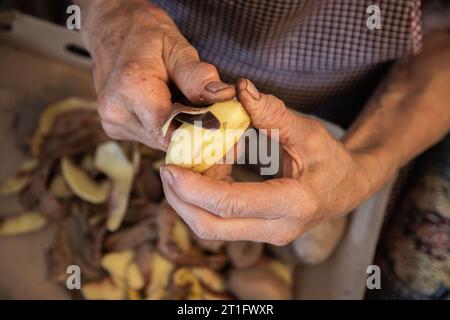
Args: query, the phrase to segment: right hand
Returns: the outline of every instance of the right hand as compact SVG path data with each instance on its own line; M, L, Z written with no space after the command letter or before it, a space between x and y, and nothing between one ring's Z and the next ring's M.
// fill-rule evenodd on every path
M235 87L221 82L217 70L213 65L200 61L198 53L182 35L166 12L144 0L118 0L114 1L79 1L85 18L83 25L83 39L93 58L94 80L99 102L99 112L105 132L113 139L137 141L157 149L166 149L168 142L162 135L161 128L172 108L171 93L168 87L169 80L174 82L180 90L193 104L201 105L228 100L235 96Z

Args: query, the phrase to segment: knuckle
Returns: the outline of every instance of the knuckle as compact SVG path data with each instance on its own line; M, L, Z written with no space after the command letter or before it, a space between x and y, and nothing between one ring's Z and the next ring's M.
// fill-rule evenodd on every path
M208 63L202 62L195 62L188 65L189 72L184 72L184 84L185 82L184 90L187 97L190 101L201 102L205 99L209 101L211 98L210 93L202 88L205 84L218 78L218 75L216 67ZM202 87L198 88L200 84ZM211 93L212 97L214 95Z
M103 101L99 103L98 110L98 112L102 121L121 125L125 125L126 123L124 115L124 111L118 106L114 103L108 100L103 100Z
M148 24L149 18L150 17L146 10L134 10L130 18L133 22L133 25L144 26Z
M204 74L211 77L216 76L218 73L217 68L213 65L209 63L204 62L200 62L197 66L198 69L201 69Z
M114 122L114 119L111 119L110 114L108 111L109 107L110 109L110 104L108 100L105 96L104 94L99 94L98 101L98 112L102 120L110 122Z
M247 205L245 202L229 193L217 200L215 207L218 215L223 218L229 218L238 216L244 214L247 210Z
M172 50L170 51L171 55L171 57L175 58L175 57L180 61L184 62L183 59L189 59L193 57L195 58L199 58L199 54L197 50L192 46L184 39L179 37L175 37L176 39L173 43Z
M118 140L122 138L122 136L112 127L108 124L102 121L101 123L103 130L108 137L114 140Z
M196 90L188 84L184 87L183 92L183 93L189 101L197 102L200 101L201 97L201 94ZM188 83L188 81L185 82Z

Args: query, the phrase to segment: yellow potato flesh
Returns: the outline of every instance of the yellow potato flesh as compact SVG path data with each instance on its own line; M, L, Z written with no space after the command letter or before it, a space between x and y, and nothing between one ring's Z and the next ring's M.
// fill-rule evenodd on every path
M120 286L125 282L125 278L126 270L128 266L133 260L134 254L131 250L124 250L126 251L115 252L109 253L103 256L101 260L101 264L103 268L107 270L115 279L119 278L121 280L115 283Z
M10 236L23 234L39 230L45 226L47 222L46 218L40 214L35 212L26 212L16 217L12 217L5 220L0 224L0 236Z
M180 287L188 287L189 291L187 295L187 299L191 300L195 300L202 299L203 289L199 281L196 277L192 270L186 267L181 267L175 271L173 275L173 279L175 286Z
M197 172L203 172L222 159L233 147L238 141L250 124L250 118L241 103L235 99L225 102L217 103L209 107L209 111L220 121L220 129L207 129L185 123L173 132L166 156L165 160L166 164L172 164L191 169Z
M63 158L61 162L61 166L63 175L65 180L72 191L75 194L82 199L88 202L95 204L99 204L104 203L107 199L110 189L110 185L109 181L105 181L101 183L97 183L93 180L82 170L75 165L71 160L67 158Z
M56 197L58 199L66 199L70 198L73 194L62 175L58 174L52 180L50 184L50 193Z
M9 178L4 182L0 188L0 195L4 196L8 196L17 194L24 190L27 186L30 180L30 176L14 176Z
M157 252L155 252L151 257L149 262L150 274L150 280L148 285L146 289L146 298L153 300L163 299L167 292L167 287L170 281L170 277L175 267L175 265Z
M116 231L120 226L128 207L129 198L133 182L134 172L134 166L127 158L119 144L115 142L111 141L102 144L97 147L96 153L94 158L94 162L97 169L107 175L112 180L112 186L109 198L108 213L107 227L109 231Z
M84 297L88 300L121 300L125 298L124 290L115 286L111 279L107 278L99 282L87 283L82 286L82 293Z
M191 269L194 274L202 283L215 292L225 293L226 289L225 282L221 275L219 274L215 271L211 269L204 267L195 267Z
M191 250L191 244L190 235L188 230L186 226L181 220L177 219L175 222L172 233L173 242L180 248L182 252L187 253Z
M15 175L9 178L1 185L0 190L0 195L5 196L15 195L21 192L28 186L30 179L30 173L36 169L39 164L38 160L34 159L29 159L22 163L19 168Z

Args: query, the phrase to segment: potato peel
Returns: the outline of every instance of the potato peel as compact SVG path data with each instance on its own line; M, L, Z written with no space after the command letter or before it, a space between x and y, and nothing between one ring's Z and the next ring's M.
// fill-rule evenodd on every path
M31 179L30 175L39 165L39 161L35 159L30 159L23 162L19 167L19 168L14 176L10 177L4 182L0 188L0 195L6 196L10 196L15 195L23 191L28 185Z
M103 256L101 260L101 264L104 269L108 271L117 287L122 288L126 288L126 279L128 268L132 262L134 254L132 250L126 250L124 251L109 253Z
M105 181L100 183L97 183L93 180L81 169L76 166L70 159L65 157L61 162L61 167L62 173L68 185L73 192L75 194L82 199L90 203L97 204L103 203L107 200L111 187L109 181Z
M73 193L62 175L58 174L52 180L50 184L49 190L52 195L58 199L67 199L74 195L73 194Z
M170 277L174 269L175 269L175 265L157 252L155 252L150 258L149 264L150 276L150 280L147 286L146 291L146 298L152 300L165 298L167 291L167 287L170 281Z
M35 212L26 212L17 216L5 219L0 224L0 236L11 236L24 234L33 232L42 229L47 223L47 219L39 213Z
M125 299L126 296L124 291L116 286L109 278L105 278L99 282L95 282L87 283L83 285L81 290L84 297L89 300L120 300Z
M217 293L224 293L226 289L225 282L223 278L215 271L211 269L203 267L193 267L192 271L196 277L200 280L202 284L206 286L214 292Z
M107 175L112 180L112 186L109 198L107 227L109 231L116 231L120 226L128 207L129 197L131 191L134 174L134 166L127 158L119 144L115 142L109 141L98 146L95 155L94 162L97 169Z
M17 176L17 175L7 179L2 185L0 189L0 195L5 196L10 196L18 194L26 188L30 181L30 177L27 175Z
M145 284L144 278L143 277L138 266L135 262L132 262L128 267L126 277L127 287L128 289L139 290L143 288Z
M203 114L209 112L211 107L193 107L184 105L179 103L175 103L173 106L173 110L170 114L167 120L162 127L162 130L163 136L167 136L166 135L169 130L170 125L176 117L180 114L193 114L191 115Z
M128 293L128 300L141 300L141 296L138 290L129 290Z
M181 267L174 272L173 279L174 285L177 287L190 287L186 298L190 300L195 300L202 299L203 295L203 289L201 284L191 269L185 267Z
M50 106L44 111L31 141L32 157L21 165L5 190L13 194L20 194L20 201L30 210L20 215L0 220L0 236L13 236L40 230L54 220L57 231L47 261L51 281L65 283L67 265L76 264L83 270L81 292L86 299L120 300L155 299L227 299L249 297L288 297L285 291L292 291L292 266L281 264L263 254L244 267L235 263L225 241L208 241L199 239L176 214L164 200L158 170L166 160L163 152L135 143L110 141L102 131L95 104L77 99L68 99ZM194 108L178 105L165 126L166 131L173 120L185 127L193 128L191 115L177 116L181 113L196 114L211 112L215 117L194 117L204 120L203 127L194 127L207 132L212 141L200 140L199 149L193 150L195 156L213 144L232 146L249 125L250 119L241 104L236 99L204 108ZM216 164L223 154L216 154L200 163L193 163L186 166L214 179L221 180L230 179L231 165ZM170 145L187 149L193 146L172 139ZM226 129L235 129L231 136L214 137ZM249 253L245 249L238 262L248 260ZM161 214L160 207L170 210L169 214Z
M177 219L174 224L172 232L172 238L174 243L176 243L177 247L180 248L183 253L188 253L191 249L191 237L186 225L179 219Z
M19 167L18 171L19 175L21 173L30 173L36 169L37 169L39 165L39 161L36 159L32 158L32 159L25 160Z
M41 152L43 141L45 136L49 134L57 117L61 114L67 112L73 111L78 109L81 110L88 110L97 111L97 104L93 102L82 100L78 98L69 98L62 101L57 102L46 107L39 120L38 126L35 132L32 137L31 142L31 154L35 157L39 157Z

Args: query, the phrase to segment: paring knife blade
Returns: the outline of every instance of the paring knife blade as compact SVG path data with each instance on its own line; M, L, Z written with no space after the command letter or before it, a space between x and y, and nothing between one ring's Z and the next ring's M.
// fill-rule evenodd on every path
M174 119L175 120L182 123L186 123L194 125L199 126L206 129L219 129L220 127L220 122L214 115L214 114L209 111L208 112L200 114L195 114L181 113L177 115Z

